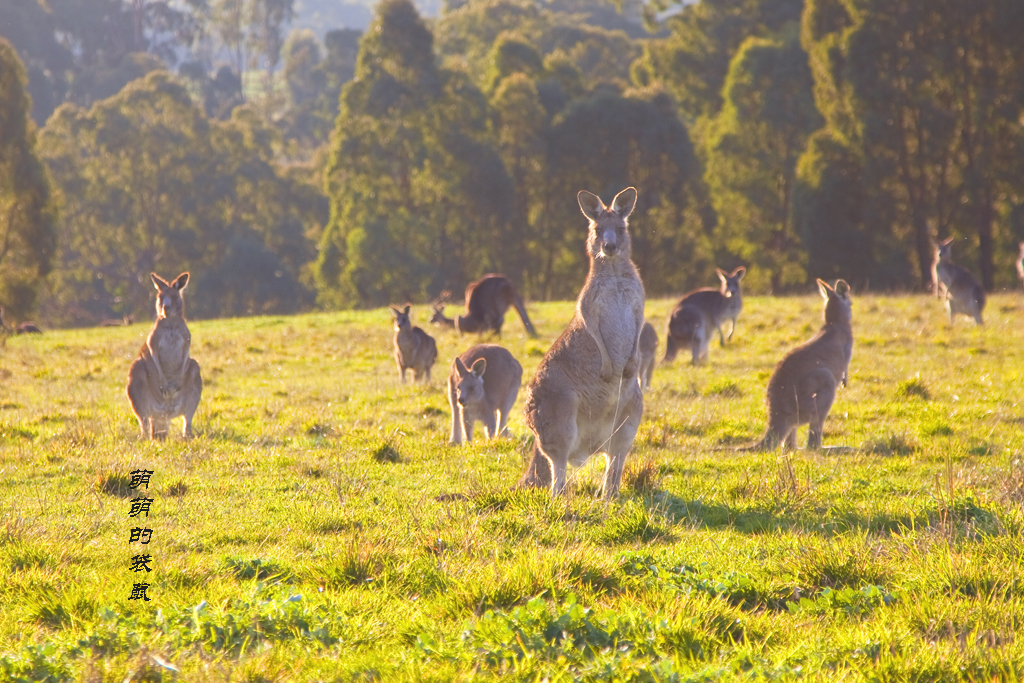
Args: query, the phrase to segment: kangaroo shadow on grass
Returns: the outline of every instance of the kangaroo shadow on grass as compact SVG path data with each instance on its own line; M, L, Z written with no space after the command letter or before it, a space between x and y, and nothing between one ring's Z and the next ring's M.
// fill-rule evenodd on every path
M884 512L868 515L848 510L823 509L819 506L779 500L770 505L753 502L749 504L731 505L678 496L666 490L658 489L637 498L654 511L661 512L672 524L683 524L702 529L731 529L741 533L754 535L777 532L796 531L829 537L852 530L859 530L874 534L890 534L905 529L926 526L930 523L927 512L923 510L913 514L892 514Z

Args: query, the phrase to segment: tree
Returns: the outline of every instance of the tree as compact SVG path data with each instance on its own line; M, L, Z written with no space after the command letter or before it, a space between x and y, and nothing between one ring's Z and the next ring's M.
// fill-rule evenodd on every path
M355 80L345 86L326 176L332 216L323 234L316 271L322 301L333 306L378 305L394 300L421 299L464 281L468 274L500 264L500 237L508 223L512 191L506 171L487 136L488 105L481 92L460 73L438 68L433 53L433 37L409 0L387 0L378 6L375 22L361 42Z
M933 238L966 233L962 226L972 225L973 238L961 258L977 253L984 286L994 285L994 236L1001 231L1006 249L1011 235L1007 226L995 227L996 217L1013 213L1000 194L1019 183L1020 118L1024 101L1019 77L1024 51L1012 27L1024 19L1024 7L1011 0L987 0L967 6L961 3L932 3L921 0L893 3L876 0L812 0L804 14L803 37L815 75L815 94L832 136L854 151L861 164L871 214L916 258L916 276L925 288L929 285Z
M44 167L37 156L35 131L29 116L31 102L26 93L27 81L24 69L12 45L0 37L0 303L11 320L22 319L30 313L35 305L39 286L50 271L56 239L55 215L51 205L49 184Z
M87 324L112 315L134 314L142 318L150 308L149 272L192 271L196 287L189 310L198 316L295 310L309 302L307 296L296 294L300 272L313 253L305 234L326 210L314 189L279 171L271 160L280 144L275 130L253 111L239 107L229 122L210 121L192 101L187 90L166 72L155 72L86 110L66 104L56 111L41 135L41 151L55 180L64 216L50 315L59 324ZM238 264L245 255L258 254L245 278L239 277ZM251 287L252 277L259 277L264 287Z
M533 289L548 297L573 297L586 270L586 256L581 244L585 234L574 196L582 187L607 198L631 184L641 190L630 222L633 239L633 256L651 296L672 292L703 282L714 267L709 237L715 219L708 207L701 166L685 126L679 120L669 98L663 92L648 98L603 94L574 103L553 123L548 140L547 189L540 212L534 246Z
M654 10L682 5L680 11L663 21L672 34L666 40L650 41L645 47L644 60L652 73L677 100L683 115L688 121L714 116L722 106L722 91L731 61L742 43L750 37L769 37L777 34L787 26L799 22L805 0L705 0L686 4L672 0L658 0L651 5Z
M797 160L803 152L808 136L824 123L814 104L811 75L806 54L797 43L795 32L786 39L749 38L740 47L732 61L723 91L723 107L710 126L707 144L707 181L719 222L716 240L725 253L737 257L748 265L747 286L754 291L778 291L806 282L805 254L792 222L791 211Z

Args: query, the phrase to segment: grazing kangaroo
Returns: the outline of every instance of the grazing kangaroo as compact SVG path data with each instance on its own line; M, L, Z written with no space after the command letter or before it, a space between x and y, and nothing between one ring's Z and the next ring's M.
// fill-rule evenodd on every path
M821 449L822 443L823 423L834 401L836 390L840 383L846 386L853 343L850 290L848 284L840 279L833 288L819 278L819 290L826 301L824 312L825 324L812 339L789 352L779 363L769 381L766 394L768 413L768 426L760 442L753 447L758 450L773 450L779 447L796 447L796 430L800 425L809 424L808 449Z
M126 392L133 411L138 419L143 438L166 438L170 421L180 415L184 418L183 436L192 437L192 420L203 390L199 364L190 357L190 333L184 318L184 305L182 294L189 280L189 272L184 272L170 284L152 272L151 279L157 291L156 306L157 318L137 358L130 367Z
M702 288L684 295L670 314L667 324L665 362L673 361L680 348L691 347L692 365L708 361L708 351L713 327L719 331L721 347L725 346L725 338L722 327L726 320L731 320L729 339L733 336L737 318L742 308L742 297L740 283L747 269L741 265L730 274L720 269L715 269L721 281L720 289Z
M937 297L945 299L952 324L955 314L960 313L973 317L978 325L983 325L982 312L986 302L986 295L982 287L970 272L952 262L951 249L953 238L952 237L935 245L936 253L932 268L933 286Z
M445 317L443 313L444 304L439 302L433 304L434 313L430 322L448 327L453 327L460 333L482 333L492 329L500 336L505 314L510 306L515 308L528 334L533 337L538 336L530 321L521 298L508 278L499 274L488 274L468 285L465 294L466 315L458 315L455 319Z
M481 344L473 347L454 359L448 381L449 402L452 412L451 444L459 444L472 441L474 421L482 421L488 438L507 435L508 415L516 400L522 381L522 367L509 351L495 344Z
M391 305L390 309L394 318L394 356L399 370L401 383L405 383L406 369L412 369L414 381L419 381L422 375L428 384L430 380L431 368L437 358L437 347L434 339L419 327L412 325L409 315L411 306L407 304L403 311Z
M1024 242L1020 242L1019 246L1020 252L1015 264L1018 276L1018 277L1024 285Z
M545 355L529 385L525 411L527 423L535 435L534 452L520 485L549 486L555 496L565 488L568 463L578 467L596 453L605 453L607 463L601 492L606 500L618 495L624 463L633 443L642 414L643 400L637 376L640 363L638 345L644 321L644 289L631 257L631 242L626 220L636 205L637 192L631 186L618 194L607 208L598 196L582 190L578 195L579 206L589 221L587 247L590 263L589 273L578 298L574 318Z
M23 322L18 324L16 328L16 334L23 334L30 333L41 334L42 330L33 322Z
M640 366L638 372L638 377L640 384L641 390L646 392L650 387L653 376L653 371L656 360L658 341L658 337L654 327L649 322L644 322L639 339Z
M100 326L107 327L130 326L134 320L134 316L130 314L125 314L122 319L106 319L101 321Z

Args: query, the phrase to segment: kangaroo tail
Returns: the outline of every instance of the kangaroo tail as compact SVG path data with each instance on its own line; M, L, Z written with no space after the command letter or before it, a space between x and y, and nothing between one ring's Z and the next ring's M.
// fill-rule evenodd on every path
M517 293L512 302L526 330L531 337L536 337L538 336L529 318L522 299Z
M539 446L535 444L531 459L528 464L525 472L518 483L517 488L524 488L533 487L540 488L550 488L552 484L553 476L550 463L546 457L541 453Z
M666 349L663 362L670 362L674 360L678 352L678 348L670 332L666 337Z

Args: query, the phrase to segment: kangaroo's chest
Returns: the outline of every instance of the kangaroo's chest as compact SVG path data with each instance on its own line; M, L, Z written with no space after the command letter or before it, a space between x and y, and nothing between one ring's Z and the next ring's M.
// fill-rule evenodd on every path
M598 307L598 329L612 364L617 369L621 369L633 357L642 321L638 314L643 308L643 295L639 288L627 281L609 283L601 288L595 301Z
M164 371L172 373L183 371L190 352L190 336L186 326L171 324L160 325L165 321L161 320L151 335L150 346L157 357Z

